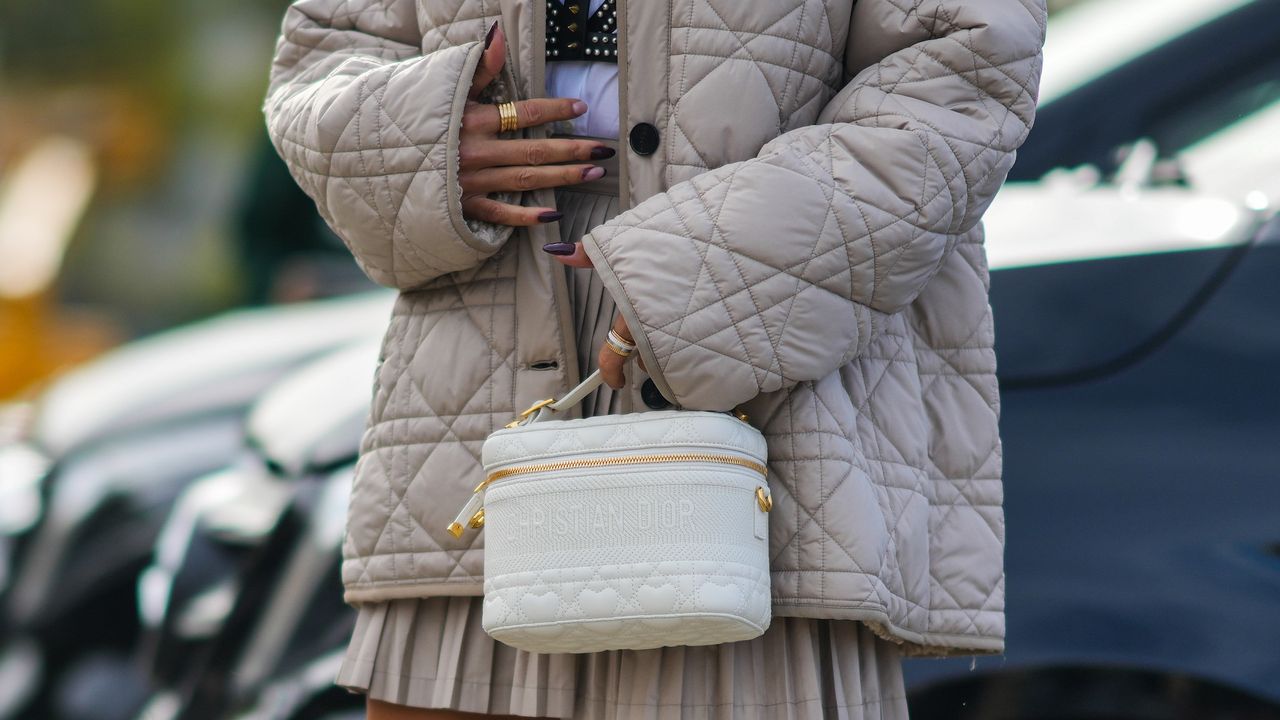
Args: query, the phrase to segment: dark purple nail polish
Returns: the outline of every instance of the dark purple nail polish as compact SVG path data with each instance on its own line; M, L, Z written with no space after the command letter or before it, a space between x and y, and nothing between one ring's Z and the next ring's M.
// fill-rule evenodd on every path
M549 223L558 221L563 217L563 213L555 211L546 211L538 215L537 218L540 223Z
M597 160L607 159L612 157L617 153L614 149L602 146L592 148L590 152L590 159Z
M492 42L497 28L500 21L495 20L488 31L486 37L484 46L487 50Z
M560 256L569 256L574 254L576 247L574 243L568 243L558 242L545 244L542 249L549 254Z

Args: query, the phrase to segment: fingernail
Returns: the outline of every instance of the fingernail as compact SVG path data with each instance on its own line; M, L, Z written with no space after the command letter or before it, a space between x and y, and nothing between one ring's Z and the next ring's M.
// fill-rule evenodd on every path
M615 149L603 146L599 146L591 149L590 154L590 159L595 160L607 159L613 157L616 153Z
M495 20L488 31L486 37L484 46L487 50L492 42L497 28L500 21Z
M560 256L569 256L574 254L576 247L573 243L568 243L558 242L545 244L542 249L549 254Z
M571 109L575 116L581 115L587 111L587 104L581 100L577 100L571 105Z
M549 223L558 221L563 217L563 213L555 211L546 211L538 215L537 218L540 223Z
M602 178L606 173L606 169L598 166L593 166L583 170L581 176L584 181L596 180Z

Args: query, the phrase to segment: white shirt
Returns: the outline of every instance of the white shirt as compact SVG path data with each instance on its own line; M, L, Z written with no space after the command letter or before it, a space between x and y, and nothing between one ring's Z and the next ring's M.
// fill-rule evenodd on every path
M619 126L618 107L618 67L616 63L584 61L555 61L546 63L546 97L564 97L584 100L588 107L587 113L573 120L559 125L557 132L583 136L617 139ZM605 0L590 0L589 11L593 15ZM548 2L559 2L563 5L565 0L548 0Z

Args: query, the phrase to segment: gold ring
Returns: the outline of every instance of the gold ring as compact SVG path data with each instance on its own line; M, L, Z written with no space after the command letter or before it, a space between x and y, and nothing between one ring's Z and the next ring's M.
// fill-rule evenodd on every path
M628 340L615 330L611 328L606 336L620 347L633 351L636 349L636 345L633 340Z
M505 133L515 131L518 127L518 117L515 102L505 102L497 105L500 118L499 132Z
M607 334L605 339L606 345L616 354L625 358L629 357L636 351L636 345L627 341L618 333L614 330L610 329Z
M634 350L625 350L618 347L614 343L607 339L605 345L609 350L623 358L629 358L634 352Z

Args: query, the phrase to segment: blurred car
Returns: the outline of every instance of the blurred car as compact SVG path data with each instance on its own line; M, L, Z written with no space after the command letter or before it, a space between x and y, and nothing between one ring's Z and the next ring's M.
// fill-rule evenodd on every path
M296 367L348 342L380 337L385 331L396 293L382 290L348 297L233 312L135 341L61 378L42 395L35 414L33 440L46 453L56 458L69 449L129 428L159 425L172 418L219 407L246 408L264 389Z
M75 694L55 692L60 687L92 687L92 682L110 677L123 706L125 688L138 688L137 673L124 664L137 637L135 578L147 561L160 525L180 490L193 479L227 465L240 451L245 408L264 386L305 360L356 338L377 338L391 309L392 293L382 293L278 309L236 313L126 346L60 380L37 401L32 425L19 442L0 449L0 498L8 510L0 515L5 553L0 562L9 581L0 590L0 717L59 717L56 703Z
M995 268L1220 246L1244 241L1258 220L1280 204L1280 84L1280 4L1273 0L1094 0L1055 15L1049 22L1037 122L1004 186L985 216L988 262Z
M1099 182L1091 172L1052 174L1042 182L1010 184L1003 188L985 217L987 261L993 270L1058 262L1075 262L1085 259L1212 248L1243 242L1253 233L1266 210L1254 210L1240 201L1183 186L1152 187L1142 182L1120 185Z
M1035 181L1056 168L1092 165L1106 177L1114 173L1123 159L1116 151L1144 137L1155 143L1161 158L1171 157L1236 120L1280 99L1280 4L1272 0L1096 0L1066 10L1049 22L1039 106L1034 130L1018 153L1018 160L1010 174L1010 181Z
M1280 461L1277 363L1280 353L1280 220L1273 218L1242 237L1226 237L1191 248L1093 255L1086 244L1080 256L994 269L990 296L997 320L1004 449L1008 652L997 658L907 661L913 718L1280 718L1280 489L1274 480Z
M231 413L215 413L173 421L161 431L128 433L63 457L51 473L45 510L31 532L20 539L12 586L5 607L5 632L0 638L0 656L14 675L0 677L0 717L59 717L52 705L52 689L85 668L108 666L120 671L114 679L119 703L129 703L123 688L139 686L126 680L136 675L111 659L125 657L136 636L137 624L130 621L134 599L130 585L148 555L159 524L181 485L226 463L240 447L242 419Z
M1054 17L1049 26L1041 100L1036 125L1005 185L986 215L988 257L993 268L1073 258L1204 247L1230 241L1280 201L1280 59L1280 4L1272 0L1136 0L1086 3Z
M989 265L1002 268L1062 260L1202 248L1243 241L1259 219L1280 205L1280 123L1280 98L1255 112L1240 117L1169 158L1161 158L1155 144L1145 140L1134 143L1112 177L1105 180L1094 166L1054 171L1037 183L1010 183L1003 188L985 217ZM1160 182L1161 167L1176 167L1177 182ZM1174 125L1179 117L1171 116L1165 122Z
M364 699L332 684L355 623L356 612L342 601L341 548L345 528L346 508L354 472L354 464L330 474L315 491L297 494L287 511L300 528L261 600L239 604L237 614L250 620L239 635L220 638L220 662L209 669L214 675L228 679L224 686L213 685L193 697L179 717L188 720L217 717L248 717L290 720L325 718L363 712ZM288 540L289 524L283 522L270 542L282 544Z
M0 447L0 567L0 593L6 587L14 538L30 529L42 514L42 483L57 460L98 445L127 431L163 427L174 419L225 412L240 415L262 389L299 364L351 339L381 334L390 312L395 293L380 291L347 298L265 309L235 312L130 343L55 381L30 408L22 408L21 428L7 430Z
M151 638L148 652L154 692L144 717L219 718L226 708L248 703L281 665L303 665L345 639L354 617L342 601L339 560L352 468L368 413L371 383L378 355L377 342L358 343L307 365L264 394L248 417L246 445L253 456L190 487L175 507L157 544L154 562L139 579L142 618Z
M1280 99L1254 112L1240 116L1236 121L1178 152L1175 157L1188 186L1220 197L1241 198L1249 208L1260 211L1280 206L1280 120Z
M1044 179L1006 185L985 218L1003 408L1008 652L993 658L907 661L912 718L1280 718L1280 524L1280 490L1272 481L1280 456L1266 440L1280 429L1274 366L1280 357L1280 296L1271 277L1280 266L1280 223L1274 215L1280 184L1280 3L1269 0L1135 2L1088 4L1051 20L1040 115L1011 177Z

